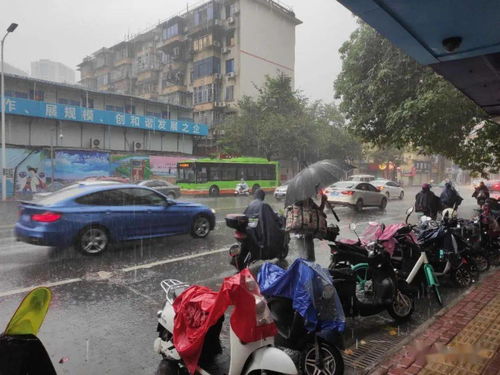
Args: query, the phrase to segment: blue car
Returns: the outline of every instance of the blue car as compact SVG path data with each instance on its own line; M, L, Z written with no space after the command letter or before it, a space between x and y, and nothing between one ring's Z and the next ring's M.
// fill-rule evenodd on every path
M204 205L171 200L162 194L149 188L126 184L100 186L81 186L56 192L38 201L30 202L21 202L18 222L15 226L15 233L18 240L33 244L63 248L73 245L85 254L96 254L104 252L111 242L167 236L189 233L196 238L205 238L215 226L215 212Z

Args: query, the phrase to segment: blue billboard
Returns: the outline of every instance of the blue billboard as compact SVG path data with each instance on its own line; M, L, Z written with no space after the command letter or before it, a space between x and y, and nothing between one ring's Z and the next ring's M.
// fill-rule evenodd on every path
M94 109L76 106L44 102L12 97L6 97L5 104L6 114L20 115L33 117L50 118L67 121L73 121L115 126L135 128L146 130L178 133L185 134L205 136L208 134L208 126L183 120L170 120L152 116L146 116L110 111Z

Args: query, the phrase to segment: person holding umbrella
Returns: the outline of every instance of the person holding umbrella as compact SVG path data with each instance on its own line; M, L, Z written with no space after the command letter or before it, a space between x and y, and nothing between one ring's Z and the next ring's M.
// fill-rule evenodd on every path
M300 257L310 261L315 261L314 238L324 238L327 232L327 225L326 216L324 209L327 202L327 197L321 193L323 188L339 180L344 174L344 170L338 166L335 161L328 160L324 160L315 163L299 172L289 183L285 202L286 212L286 227L287 231L297 234L298 238L297 244ZM312 197L316 197L321 194L321 201L319 205L314 201ZM338 218L332 209L332 211L337 219Z

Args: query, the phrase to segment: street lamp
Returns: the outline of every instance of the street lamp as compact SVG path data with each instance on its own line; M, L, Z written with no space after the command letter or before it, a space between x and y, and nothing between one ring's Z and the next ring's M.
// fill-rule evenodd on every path
M7 28L7 32L1 41L1 128L2 148L1 152L2 160L2 200L5 201L7 196L7 183L6 174L7 172L6 159L5 120L5 104L4 81L4 44L5 40L9 33L13 32L17 28L18 24L16 23L11 23L11 25Z

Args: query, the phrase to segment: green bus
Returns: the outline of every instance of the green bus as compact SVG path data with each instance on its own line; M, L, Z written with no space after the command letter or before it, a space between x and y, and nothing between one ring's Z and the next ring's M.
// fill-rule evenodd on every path
M269 161L265 158L245 157L227 159L213 159L207 158L192 160L188 160L177 163L177 183L181 188L183 194L190 195L207 195L215 197L224 194L233 194L236 186L240 182L241 178L244 178L252 192L259 188L264 190L271 191L279 185L279 163L275 161Z

